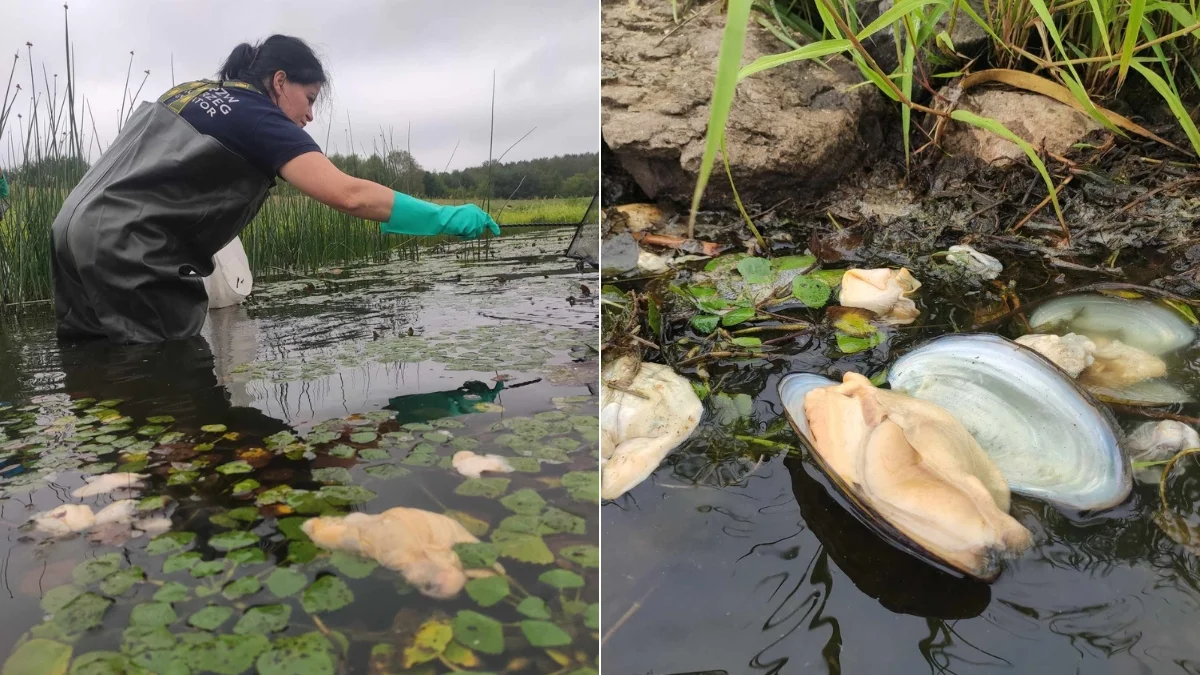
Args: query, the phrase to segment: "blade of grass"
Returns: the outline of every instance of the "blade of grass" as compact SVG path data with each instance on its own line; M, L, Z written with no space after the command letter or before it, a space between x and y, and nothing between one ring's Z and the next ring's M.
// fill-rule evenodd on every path
M952 119L972 125L998 135L1019 146L1033 164L1041 176L1045 183L1057 216L1068 242L1070 237L1056 194L1055 184L1046 167L1037 154L1033 146L1009 130L1001 123L993 119L981 117L965 110L959 109L951 113Z
M837 40L827 40L810 44L788 52L760 57L743 68L738 73L737 78L738 82L754 74L794 61L819 58L825 56L844 52L852 49L852 44L849 40L839 39Z
M901 87L904 96L910 100L912 96L913 72L915 52L914 41L914 29L913 22L918 21L910 16L904 16L903 23L907 36L904 42ZM907 106L901 106L903 145L904 143L906 173L910 168L911 154L911 141L910 134L912 109Z
M748 26L751 0L729 0L723 37L719 50L717 70L703 156L688 221L688 237L693 238L696 217L702 195L709 179L717 150L722 144L725 134L725 127L729 116L738 79L738 73Z
M1130 67L1140 73L1158 92L1167 102L1176 118L1186 133L1196 153L1200 155L1200 133L1178 96L1173 93L1167 83L1157 74L1135 60L1130 62Z
M1125 28L1125 35L1122 43L1120 64L1118 75L1118 87L1124 82L1133 56L1133 50L1138 38L1142 31L1142 21L1145 10L1145 0L1130 0L1130 8Z
M919 9L926 5L933 4L943 5L947 10L950 5L949 0L901 0L888 9L856 35L859 41L864 41L877 32L888 26L892 26L915 10Z

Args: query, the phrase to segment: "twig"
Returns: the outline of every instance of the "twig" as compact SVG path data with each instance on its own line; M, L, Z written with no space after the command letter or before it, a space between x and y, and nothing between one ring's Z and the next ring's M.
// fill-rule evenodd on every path
M1023 226L1030 220L1055 197L1069 184L1075 175L1071 174L1057 187L1053 195L1048 195L1034 207L1032 211L1010 229L1009 232L1015 232ZM1062 223L1062 229L1068 245L1070 244L1070 234L1064 223Z
M1142 194L1117 211L1123 213L1127 212L1139 204L1162 192L1176 188L1186 184L1193 183L1200 181L1200 177L1195 176L1191 176L1176 180Z

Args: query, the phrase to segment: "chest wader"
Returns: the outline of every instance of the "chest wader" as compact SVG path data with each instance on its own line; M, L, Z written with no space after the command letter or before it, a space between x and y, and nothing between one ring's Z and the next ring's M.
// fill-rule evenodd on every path
M261 208L274 181L214 138L200 133L177 113L200 93L220 87L254 89L246 83L198 81L179 85L154 103L144 102L137 108L111 146L70 193L52 226L52 266L58 336L69 338L103 338L122 343L141 343L188 338L200 334L209 303L202 278L213 274L213 256L241 232Z

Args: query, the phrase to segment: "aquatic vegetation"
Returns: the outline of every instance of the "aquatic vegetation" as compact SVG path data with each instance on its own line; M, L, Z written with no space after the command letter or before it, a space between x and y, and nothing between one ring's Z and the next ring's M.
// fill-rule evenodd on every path
M1029 349L995 335L971 334L939 336L902 356L891 365L886 378L894 390L937 404L959 420L1001 470L1012 491L1073 509L1088 510L1109 508L1123 502L1131 490L1130 470L1111 414L1061 371Z
M630 357L622 357L605 365L601 387L601 452L602 496L606 499L615 499L635 486L656 470L664 458L693 432L700 422L703 411L702 404L688 381L674 372L669 366L640 362Z
M864 376L847 372L841 384L811 375L783 378L779 391L787 414L813 449L813 457L854 505L865 513L871 527L890 535L900 534L899 545L915 548L917 555L990 581L999 574L1001 560L1019 555L1032 545L1032 534L1008 514L1010 498L1004 475L962 425L950 414L930 402L876 388Z

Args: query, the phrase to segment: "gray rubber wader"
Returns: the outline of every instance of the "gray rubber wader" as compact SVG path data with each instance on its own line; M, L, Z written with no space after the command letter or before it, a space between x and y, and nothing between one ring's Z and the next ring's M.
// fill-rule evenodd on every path
M216 140L201 133L161 102L144 102L137 108L111 146L71 192L52 226L52 263L58 336L66 338L103 338L122 343L141 343L188 338L199 334L206 318L208 298L201 277L213 274L212 256L240 233L261 208L274 181Z

